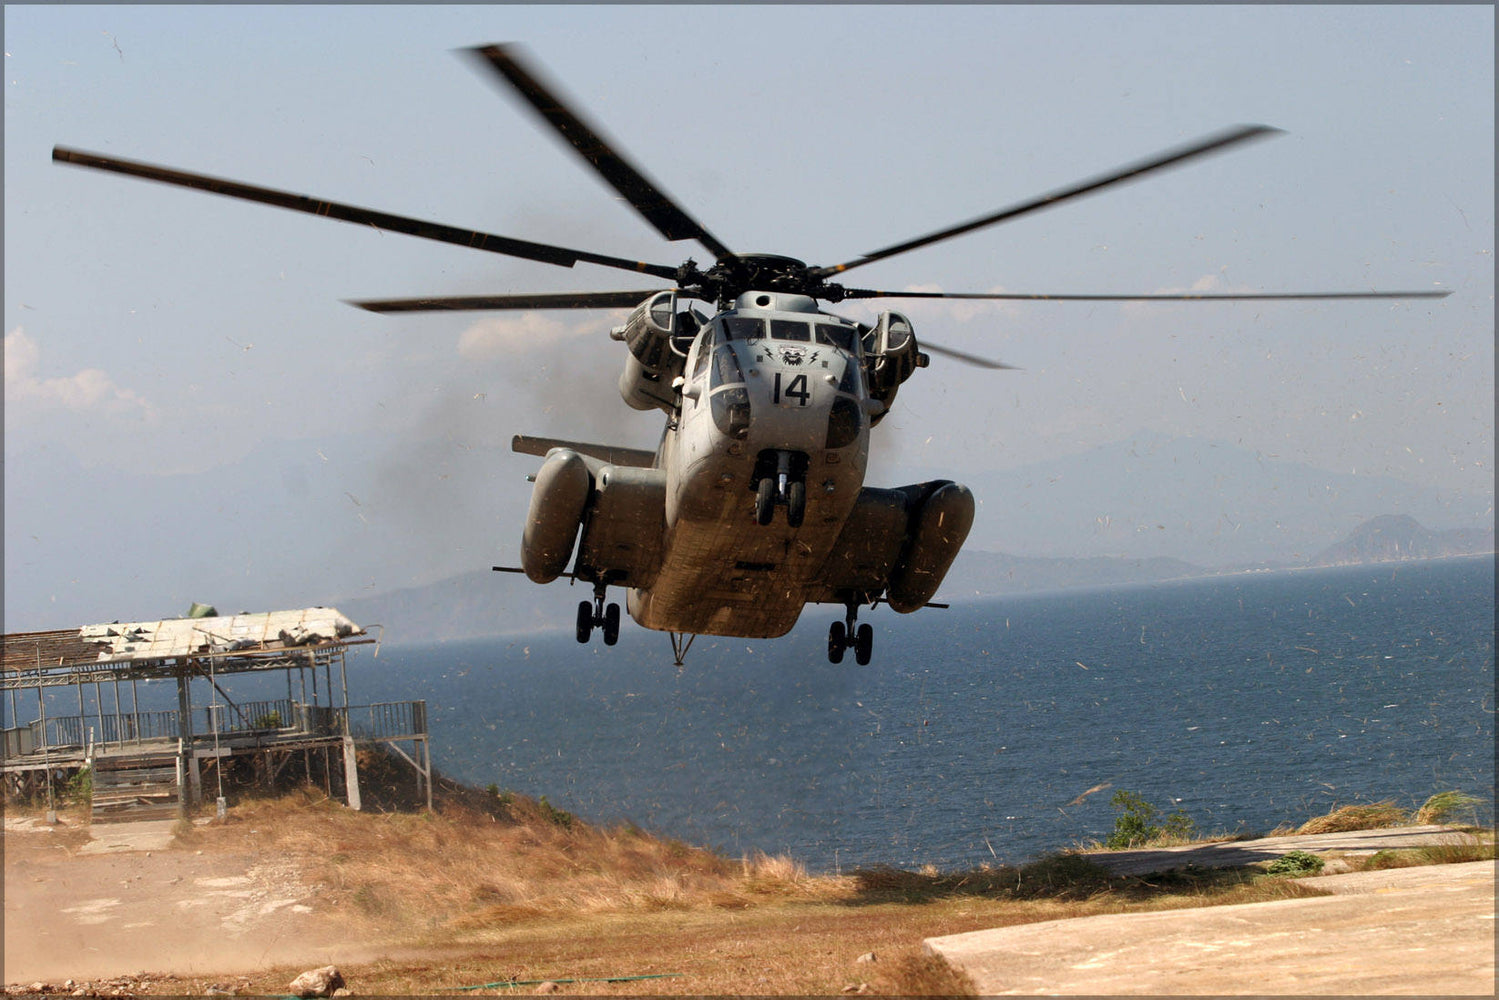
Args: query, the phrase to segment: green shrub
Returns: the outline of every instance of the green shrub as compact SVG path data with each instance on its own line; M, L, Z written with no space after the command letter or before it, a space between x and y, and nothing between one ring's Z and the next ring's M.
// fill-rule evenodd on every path
M62 792L64 800L75 804L88 805L92 802L92 768L84 767L74 774L67 782Z
M1412 863L1407 856L1392 850L1382 849L1365 859L1362 864L1362 870L1371 871L1407 867Z
M547 798L544 794L537 802L544 816L551 823L564 829L571 829L575 821L575 817L566 811L558 809L548 802Z
M1185 841L1193 839L1198 833L1195 823L1184 811L1179 809L1167 816L1161 834L1161 838L1172 841Z
M1198 833L1195 824L1184 811L1178 810L1165 817L1164 825L1154 822L1160 811L1137 793L1121 789L1114 794L1110 803L1121 813L1116 818L1114 830L1103 846L1109 849L1120 850L1143 846L1159 841L1181 841L1190 839Z
M1301 850L1294 850L1272 861L1266 869L1269 874L1296 877L1320 872L1325 864L1324 859L1317 855Z

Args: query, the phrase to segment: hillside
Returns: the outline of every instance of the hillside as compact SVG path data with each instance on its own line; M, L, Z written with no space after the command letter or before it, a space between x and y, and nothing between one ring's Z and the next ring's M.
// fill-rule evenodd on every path
M6 994L282 996L298 972L332 963L358 995L451 995L484 989L558 992L541 984L564 983L568 993L740 995L973 995L974 983L923 947L925 939L988 928L1179 908L1268 902L1323 896L1327 891L1266 873L1285 846L1260 840L1263 855L1224 864L1226 844L1206 845L1200 868L1148 879L1111 873L1114 858L1128 867L1148 852L1050 854L1027 865L915 871L882 866L813 877L789 856L729 858L629 826L595 827L539 800L439 780L434 812L413 810L403 763L360 756L369 768L370 811L354 813L307 786L278 797L236 799L221 820L202 817L152 849L101 850L80 808L50 829L31 816L6 815ZM1335 870L1385 876L1385 869L1493 861L1492 831L1387 830L1408 818L1402 810L1345 810L1312 820L1346 831L1380 827L1385 851L1359 858L1336 833L1321 846L1298 840ZM1398 968L1399 951L1375 949ZM1277 934L1255 947L1274 948Z
M1469 529L1429 530L1408 515L1388 515L1375 518L1361 525L1345 538L1319 552L1310 562L1316 566L1336 566L1415 559L1432 559L1494 552L1495 534L1492 527L1486 530Z

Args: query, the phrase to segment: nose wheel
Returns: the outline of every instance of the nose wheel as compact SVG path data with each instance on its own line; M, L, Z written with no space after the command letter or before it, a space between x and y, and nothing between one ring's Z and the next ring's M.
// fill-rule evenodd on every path
M842 662L845 653L850 647L854 650L856 663L861 666L869 664L872 657L873 633L872 627L867 623L856 625L857 605L849 603L846 621L834 621L830 627L828 639L828 657L830 662L836 664Z
M605 604L605 588L599 585L595 590L593 601L581 601L578 606L576 624L576 638L579 643L587 643L595 627L602 628L605 645L614 646L618 640L621 617L620 606L616 603Z
M787 451L774 452L774 471L765 470L757 482L755 511L757 522L762 526L771 524L776 506L785 504L788 527L799 528L804 521L806 506L806 463L804 457ZM765 460L770 456L762 453L762 464L768 466Z

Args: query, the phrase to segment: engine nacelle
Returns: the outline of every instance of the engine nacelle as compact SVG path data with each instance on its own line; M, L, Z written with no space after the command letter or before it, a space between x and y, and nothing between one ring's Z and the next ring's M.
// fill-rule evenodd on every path
M663 409L670 412L675 408L676 392L671 383L683 372L687 354L702 322L691 312L677 313L675 292L663 291L650 297L634 310L623 325L611 331L611 338L625 342L630 352L619 381L620 393L627 405L638 410Z
M975 514L975 502L971 491L963 485L946 481L928 484L929 493L911 515L910 540L891 572L887 590L887 600L892 609L900 613L914 612L924 606L937 591L969 532Z
M592 486L591 477L583 456L570 449L560 448L551 451L536 474L521 546L521 564L528 578L539 584L549 583L566 571Z
M917 368L926 367L930 359L919 350L910 320L898 313L886 312L880 314L875 326L863 334L866 379L870 397L884 406L872 417L871 424L877 423L893 403L899 385L911 376Z

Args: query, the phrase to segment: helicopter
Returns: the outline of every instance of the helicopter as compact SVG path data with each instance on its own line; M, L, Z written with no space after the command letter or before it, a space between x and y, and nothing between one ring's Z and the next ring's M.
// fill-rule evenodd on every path
M712 263L657 264L467 229L57 145L54 160L560 267L582 263L646 275L669 285L626 290L349 300L351 305L380 314L477 310L630 309L625 321L608 332L626 350L618 390L629 408L663 413L664 427L656 450L517 434L511 449L538 458L517 567L495 566L544 585L563 577L592 587L593 599L579 602L574 625L580 644L599 630L606 645L617 644L622 615L607 589L622 588L629 617L647 629L668 632L678 666L697 635L773 638L789 633L809 604L842 605L826 636L828 660L839 664L850 649L860 666L872 662L873 628L857 614L884 604L903 614L945 605L933 601L973 522L976 499L967 487L945 479L888 488L865 484L873 430L892 409L900 386L937 356L998 371L1014 366L917 339L909 317L889 310L867 324L826 311L822 305L865 299L1112 301L1311 300L1445 297L1447 290L1142 294L1053 294L896 291L850 287L832 280L862 266L984 229L1281 133L1267 125L1238 125L992 212L834 264L817 266L777 252L736 252L701 224L604 137L515 44L494 44L461 51L487 77L514 96L669 242L692 240L712 256Z

